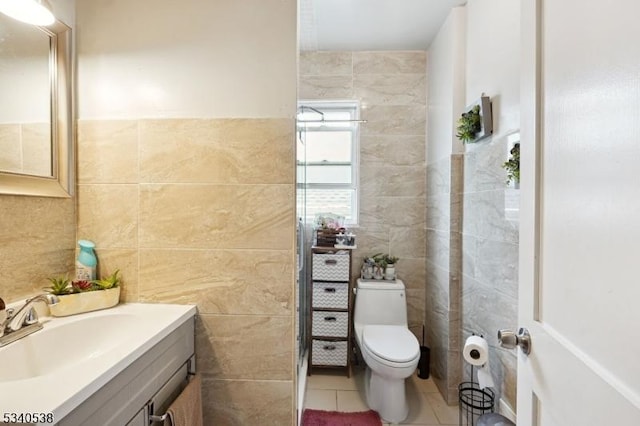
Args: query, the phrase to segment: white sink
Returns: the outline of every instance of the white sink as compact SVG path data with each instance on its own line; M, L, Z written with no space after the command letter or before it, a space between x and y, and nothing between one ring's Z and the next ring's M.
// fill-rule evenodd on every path
M44 328L13 343L0 350L0 382L21 380L54 373L61 368L100 356L121 342L122 335L121 330L136 327L136 316L131 314L113 313L105 311L103 315L88 317L77 316L71 321L62 322L54 321L46 324Z
M0 349L0 418L5 413L53 413L57 422L136 359L178 327L196 314L195 306L158 304L122 304L110 309L72 316L57 318L44 322L44 328Z

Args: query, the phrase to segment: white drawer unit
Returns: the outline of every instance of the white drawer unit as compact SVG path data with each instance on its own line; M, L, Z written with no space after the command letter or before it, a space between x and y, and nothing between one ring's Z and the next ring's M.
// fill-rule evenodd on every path
M338 250L332 247L313 246L312 251L312 265L310 289L309 288L311 312L309 316L309 346L311 347L308 374L312 374L313 368L344 368L346 373L350 376L350 354L352 349L351 336L352 332L351 293L351 260L352 252L348 250Z
M350 256L348 253L344 254L333 254L313 253L312 270L312 279L315 281L349 281L350 273Z
M313 308L318 309L348 309L349 293L348 295L349 285L347 282L330 282L314 281L312 294Z
M312 344L312 358L316 365L331 366L347 366L348 362L348 341L334 341L313 339Z
M340 337L347 338L348 336L349 312L323 311L318 311L314 310L312 316L312 336L333 337Z

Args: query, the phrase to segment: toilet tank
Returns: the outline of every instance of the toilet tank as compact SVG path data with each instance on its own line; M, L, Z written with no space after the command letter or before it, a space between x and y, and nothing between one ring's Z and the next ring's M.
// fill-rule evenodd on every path
M400 280L393 282L381 281L365 281L358 278L354 310L354 325L367 325L371 324L386 325L396 325L407 326L407 308L406 295L404 283Z

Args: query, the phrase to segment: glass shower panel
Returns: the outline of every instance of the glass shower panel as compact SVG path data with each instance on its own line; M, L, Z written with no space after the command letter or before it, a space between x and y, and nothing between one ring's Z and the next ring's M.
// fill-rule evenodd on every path
M296 212L298 220L297 231L297 271L296 300L297 308L296 325L298 344L296 348L298 364L299 369L303 364L306 350L307 340L306 330L307 326L306 320L309 308L308 303L306 279L307 272L307 256L306 229L307 221L306 206L307 202L306 195L307 171L305 166L306 160L306 144L305 146L306 133L304 129L299 128L297 133L296 156L297 161L296 182Z

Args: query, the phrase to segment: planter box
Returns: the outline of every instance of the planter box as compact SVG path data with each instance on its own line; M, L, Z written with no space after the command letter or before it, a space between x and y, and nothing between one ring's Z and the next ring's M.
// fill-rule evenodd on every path
M73 315L113 307L119 303L120 291L120 287L103 290L99 290L58 296L59 302L55 304L49 305L49 309L52 316L59 317Z

